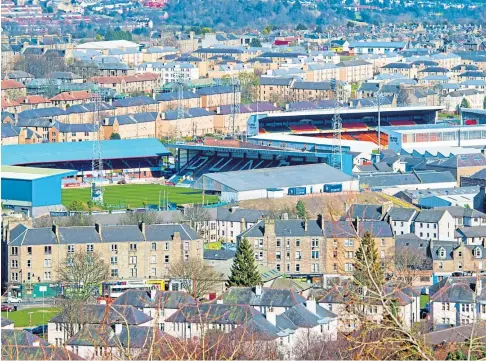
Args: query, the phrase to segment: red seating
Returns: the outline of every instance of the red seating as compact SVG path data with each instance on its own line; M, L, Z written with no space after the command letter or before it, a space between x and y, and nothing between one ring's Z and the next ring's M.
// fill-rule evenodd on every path
M296 132L312 132L317 130L317 129L314 125L310 124L300 124L296 125L290 125L289 127L291 131Z
M416 123L414 121L410 120L393 120L388 123L392 126L403 126L412 125L416 125Z
M342 123L342 128L345 129L366 129L368 128L366 124L364 123L356 122L352 122L354 123Z

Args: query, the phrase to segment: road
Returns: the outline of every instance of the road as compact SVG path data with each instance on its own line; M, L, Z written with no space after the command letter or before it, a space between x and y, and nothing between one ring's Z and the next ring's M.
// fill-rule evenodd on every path
M42 306L42 299L37 299L35 300L25 300L21 303L10 303L10 305L15 306L17 306L17 309L20 310L30 308L41 308ZM44 303L44 307L47 308L54 307L54 300L52 299L45 299ZM2 304L9 304L6 302L2 302Z

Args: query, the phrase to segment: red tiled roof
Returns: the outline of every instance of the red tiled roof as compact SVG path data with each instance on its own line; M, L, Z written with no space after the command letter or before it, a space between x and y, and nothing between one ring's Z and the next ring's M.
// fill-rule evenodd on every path
M24 88L26 87L22 84L14 80L9 79L7 80L2 80L1 83L1 88L2 90L11 89L19 89Z
M19 106L19 103L16 101L15 100L11 100L5 97L2 97L1 100L1 108L3 109L5 108Z
M28 95L30 96L19 97L14 100L21 104L35 104L48 103L51 101L50 100L44 97L37 95Z
M67 101L84 100L88 100L94 96L88 91L71 91L69 92L63 92L51 98L50 101Z

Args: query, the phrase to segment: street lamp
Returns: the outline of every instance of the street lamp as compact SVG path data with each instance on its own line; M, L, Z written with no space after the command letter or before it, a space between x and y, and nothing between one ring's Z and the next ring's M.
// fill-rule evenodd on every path
M380 159L381 153L381 102L382 94L380 93L381 89L380 89L376 92L375 97L377 103L378 111L378 146L377 163Z

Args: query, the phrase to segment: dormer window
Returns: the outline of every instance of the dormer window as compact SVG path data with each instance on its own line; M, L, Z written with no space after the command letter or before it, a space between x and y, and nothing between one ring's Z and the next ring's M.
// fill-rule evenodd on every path
M439 247L438 254L439 258L444 259L446 258L446 251L442 246L440 249Z
M482 251L479 247L475 247L477 248L474 248L473 253L474 257L477 258L482 258Z

